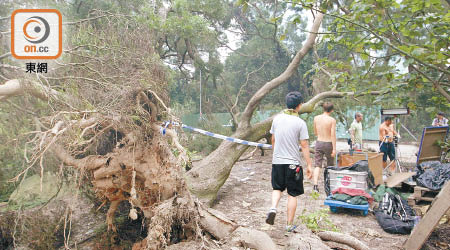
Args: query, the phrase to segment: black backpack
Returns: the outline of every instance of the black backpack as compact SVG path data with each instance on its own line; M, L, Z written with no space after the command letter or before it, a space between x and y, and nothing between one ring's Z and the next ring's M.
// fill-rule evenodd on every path
M379 209L375 210L375 214L377 221L384 231L394 234L410 234L414 226L414 221L416 215L414 211L400 195L395 195L388 193L386 193L383 198L379 205Z

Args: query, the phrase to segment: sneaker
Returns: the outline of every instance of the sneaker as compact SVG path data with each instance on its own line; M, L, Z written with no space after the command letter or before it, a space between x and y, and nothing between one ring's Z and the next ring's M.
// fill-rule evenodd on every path
M289 233L291 232L296 233L297 226L295 225L287 225L286 228L286 232L290 232Z
M274 221L276 216L276 211L275 209L271 209L268 214L266 219L266 223L272 225L274 225Z
M314 185L313 188L314 191L318 193L319 193L318 185Z

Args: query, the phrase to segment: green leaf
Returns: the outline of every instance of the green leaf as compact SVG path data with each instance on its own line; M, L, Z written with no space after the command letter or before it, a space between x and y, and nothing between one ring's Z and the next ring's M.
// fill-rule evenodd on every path
M369 58L367 54L361 53L363 54L360 54L362 60L368 60L368 58Z
M417 57L418 57L424 54L426 50L423 48L416 48L410 53L413 55Z
M412 110L416 110L417 108L416 104L413 102L408 102L407 106Z

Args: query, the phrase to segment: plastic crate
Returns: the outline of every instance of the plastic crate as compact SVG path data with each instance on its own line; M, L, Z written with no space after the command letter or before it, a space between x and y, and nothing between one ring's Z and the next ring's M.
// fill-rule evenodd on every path
M365 216L368 214L369 204L363 205L355 205L347 203L341 201L337 201L330 198L332 197L327 197L327 198L324 202L324 204L329 206L331 212L336 213L338 212L340 208L345 208L350 209L361 210L362 214Z
M330 184L330 191L332 191L340 187L357 189L366 190L367 188L367 172L359 172L347 170L343 170L339 171L330 169L329 171L328 169L329 174Z

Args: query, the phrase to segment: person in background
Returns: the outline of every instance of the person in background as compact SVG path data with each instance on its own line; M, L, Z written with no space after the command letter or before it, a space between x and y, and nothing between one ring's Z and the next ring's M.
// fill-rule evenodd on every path
M315 146L315 165L313 177L313 190L319 193L318 184L318 180L323 161L324 155L327 160L327 166L332 166L334 162L334 158L336 154L336 120L330 116L334 108L332 103L326 102L322 105L324 113L315 117L314 118L314 132L317 137L317 140Z
M443 112L439 112L434 120L433 119L432 126L448 126L448 119L444 117L444 113Z
M358 112L355 114L355 118L351 125L349 130L350 132L352 144L353 149L357 150L361 150L362 149L363 139L362 125L363 115L359 112Z
M398 135L394 128L394 124L392 122L392 117L386 117L384 122L380 125L379 130L379 140L380 152L384 153L383 158L383 168L387 168L387 158L389 157L390 161L396 160L395 159L395 146L393 140L394 140L394 136L398 136ZM395 164L391 164L391 172L395 171Z
M305 121L300 118L298 113L303 102L303 98L300 92L295 91L287 94L286 99L286 104L288 108L274 118L270 131L272 135L272 142L273 152L271 181L273 190L272 195L272 205L266 219L266 223L273 225L277 211L277 207L283 191L287 189L288 196L287 211L287 220L286 231L292 232L297 228L293 223L297 206L297 196L304 194L303 181L303 172L301 164L302 163L299 147L299 143L302 150L303 156L307 164L306 175L310 180L312 173L312 169L310 155L308 130Z

